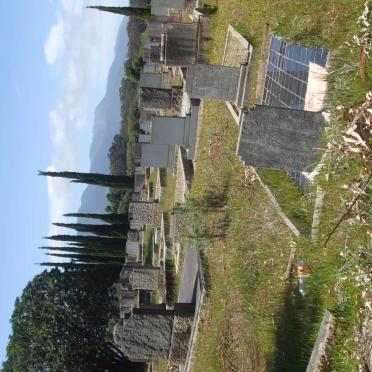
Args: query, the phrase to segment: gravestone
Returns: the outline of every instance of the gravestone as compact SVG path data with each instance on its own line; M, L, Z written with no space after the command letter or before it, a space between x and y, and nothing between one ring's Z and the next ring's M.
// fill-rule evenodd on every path
M156 15L162 16L163 15L168 16L172 10L181 10L185 9L186 5L186 0L152 0L151 3L151 14Z
M325 121L321 113L297 110L268 106L257 105L254 109L242 113L240 121L240 131L237 149L237 154L244 164L250 166L273 169L282 169L293 172L300 172L306 170L313 166L319 153L316 149L319 147L319 141L325 126Z
M140 92L139 107L140 109L155 110L170 110L172 106L172 89L149 88L143 87L145 88L140 88Z
M140 250L139 235L138 231L136 231L130 230L127 234L126 249L126 253L125 262L135 262L139 261L140 257Z
M163 169L173 169L175 161L175 145L163 145L147 143L141 143L141 157L140 162L142 166L149 167L155 167Z
M248 65L242 65L238 67L221 66L217 65L195 64L188 68L186 76L186 83L185 90L191 98L200 99L220 100L223 101L230 102L239 107L243 107L246 102L245 92L248 79Z
M119 298L120 318L123 319L126 315L132 311L133 307L137 305L138 301L138 290L133 290L135 291L122 289L120 291Z
M161 213L159 204L155 202L130 202L128 212L131 229L140 228L145 225L149 225L153 227L160 227L161 217Z
M157 111L170 110L172 109L178 111L180 107L182 100L183 93L182 88L171 88L167 89L159 88L152 88L140 87L139 109Z
M174 145L187 146L189 150L188 155L188 160L194 160L195 152L195 148L197 132L199 112L199 107L200 101L196 100L192 100L191 105L191 112L185 117L180 117L152 116L151 130L148 135L140 135L139 142L145 142L157 145Z
M161 64L168 66L181 66L185 67L193 64L197 61L198 53L198 23L182 23L178 22L172 23L156 23L150 20L149 27L148 26L149 34L148 38L145 42L144 49L144 59L146 63Z
M173 310L155 309L139 309L135 308L130 316L126 319L124 319L117 323L114 329L114 340L120 347L124 355L131 361L148 362L168 359L170 348L174 314Z
M187 24L177 23L170 23L166 25L166 32L162 38L160 61L167 66L181 66L183 67L190 66L197 61L198 49L198 24L196 23Z
M140 87L147 88L155 88L170 89L172 85L172 78L173 76L171 71L170 71L166 73L142 73L140 76Z
M163 270L159 267L137 265L135 264L124 264L124 265L120 273L120 277L123 288L129 290L158 290L162 286L163 280Z

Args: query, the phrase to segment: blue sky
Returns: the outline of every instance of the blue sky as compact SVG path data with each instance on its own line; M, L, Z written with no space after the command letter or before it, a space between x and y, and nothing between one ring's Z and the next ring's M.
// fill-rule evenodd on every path
M85 9L84 5L96 5L97 1L85 0L2 0L0 4L1 80L0 91L0 200L2 211L0 219L1 247L0 294L0 364L4 360L6 346L10 329L9 321L15 300L29 280L42 269L34 263L48 260L40 254L37 247L46 244L41 237L55 232L49 221L61 221L60 214L77 210L82 189L61 180L48 181L43 177L37 177L37 169L75 170L87 171L89 167L88 154L91 138L94 109L104 94L108 70L113 59L113 51L117 30L122 17ZM124 5L125 1L99 0L102 5Z

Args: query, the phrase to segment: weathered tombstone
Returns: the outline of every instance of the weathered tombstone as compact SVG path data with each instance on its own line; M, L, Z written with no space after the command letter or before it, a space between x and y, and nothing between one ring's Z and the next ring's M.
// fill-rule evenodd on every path
M146 63L161 64L168 66L189 66L193 64L197 61L198 53L198 23L154 23L150 20L149 27L149 36L144 45L144 59Z
M169 72L165 73L142 73L140 77L140 87L147 88L155 88L170 89L172 85L172 74L170 70Z
M172 105L172 89L148 88L145 87L140 89L139 107L144 109L151 110L167 110L171 109Z
M119 298L120 318L123 319L126 315L127 314L131 312L133 308L137 305L138 301L138 290L133 290L135 291L122 289L120 291Z
M140 257L140 248L139 235L138 231L136 231L130 230L127 235L126 248L126 255L125 262L135 262L139 261Z
M181 88L172 88L168 89L158 88L151 88L141 87L140 90L139 108L141 109L157 111L168 110L174 109L175 110L179 110L182 98L183 92Z
M136 228L140 228L145 225L149 225L153 227L160 227L161 215L159 204L155 202L129 202L129 208L128 212L130 225L132 229Z
M131 290L158 290L162 286L164 273L160 267L147 266L143 266L138 264L129 264L125 263L120 273L120 279L124 289Z
M166 32L162 37L160 61L167 66L189 66L193 64L197 61L198 49L198 27L197 23L186 24L178 23L170 23L166 25Z
M152 121L150 134L146 135L141 135L138 142L149 143L156 145L175 145L186 146L189 148L188 155L188 159L194 160L198 121L200 100L192 100L191 107L191 112L185 117L180 117L152 116Z
M316 150L319 146L319 141L325 126L325 121L321 113L297 110L268 106L257 105L254 109L242 113L240 121L240 131L237 149L237 154L244 164L250 166L274 169L282 169L294 172L300 172L306 170L313 166L319 152Z
M181 10L185 9L186 5L186 0L152 0L151 3L151 14L156 15L162 16L163 15L168 16L171 12L173 10Z
M248 65L242 65L239 67L235 67L201 64L196 64L189 67L187 71L185 89L191 98L202 99L218 100L230 102L239 107L244 107L246 103L246 98L245 94L247 90L246 87L248 79Z
M175 160L175 145L164 145L145 143L141 143L141 157L140 162L142 166L149 167L157 167L163 169L173 169Z
M174 314L174 310L154 309L133 309L132 313L128 318L123 320L116 324L114 331L114 340L120 347L125 356L132 361L138 361L147 362L168 359L170 348Z

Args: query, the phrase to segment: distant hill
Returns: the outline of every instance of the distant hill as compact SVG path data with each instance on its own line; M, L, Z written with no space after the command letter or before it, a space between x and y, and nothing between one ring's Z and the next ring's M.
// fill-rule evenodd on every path
M91 164L90 168L90 172L109 173L109 160L107 155L115 135L120 132L121 114L121 104L119 94L119 90L124 72L124 63L127 57L128 43L127 24L129 18L124 16L119 28L115 46L115 54L114 59L109 71L106 92L104 97L98 105L95 111L93 130L93 139L90 148L90 160ZM103 212L107 204L106 198L107 190L106 188L88 185L82 195L81 200L81 205L79 211L86 212L94 212L99 213Z

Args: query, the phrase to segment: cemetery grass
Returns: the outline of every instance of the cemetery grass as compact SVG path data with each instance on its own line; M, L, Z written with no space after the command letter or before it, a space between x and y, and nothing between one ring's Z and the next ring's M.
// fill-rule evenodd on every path
M150 265L152 264L153 258L153 244L152 246L153 231L151 227L150 226L146 226L145 230L144 241L144 250L143 255L144 263Z
M358 314L361 304L360 293L365 289L358 279L358 273L371 269L371 243L366 229L362 224L342 222L325 248L324 242L353 198L352 192L342 187L359 178L360 160L332 154L317 181L326 193L321 220L319 241L311 243L308 235L314 189L309 189L306 196L290 186L291 197L283 192L290 184L280 172L258 171L277 198L283 210L306 234L297 241L297 257L311 261L312 273L306 285L306 300L299 297L295 281L285 283L281 279L285 262L281 255L287 259L289 234L284 227L272 234L281 224L257 183L244 190L242 169L235 156L236 136L234 123L223 105L207 102L205 107L199 147L197 168L190 195L202 197L206 189L221 190L228 183L227 209L229 223L224 238L210 240L202 239L201 247L209 269L210 287L195 348L194 365L196 371L233 370L279 370L296 371L305 369L318 329L324 309L329 308L336 318L336 327L328 354L328 370L347 371L354 370L358 363L356 336L360 325ZM264 77L258 73L267 55L264 48L271 32L304 45L320 45L329 48L331 53L327 108L333 114L337 105L349 107L363 100L372 83L368 78L364 81L360 78L358 48L344 45L360 31L356 21L363 10L364 0L351 2L347 0L315 1L291 0L266 1L221 0L203 2L220 7L213 17L213 44L209 47L210 63L221 64L227 27L229 23L250 40L255 48L252 61L252 94L249 104L259 103L259 98L255 90L258 80ZM333 116L324 143L338 136L344 131L345 122ZM214 218L219 220L215 210L205 217L203 223L213 229ZM370 188L362 208L371 216ZM371 62L366 68L367 75L372 76ZM265 213L271 214L270 223L264 219ZM272 265L270 271L265 265Z
M203 260L208 263L209 290L195 347L193 371L233 370L241 370L242 366L248 370L263 371L274 362L276 331L276 324L279 320L282 299L287 285L283 277L288 263L289 251L290 231L281 221L265 192L257 181L250 183L244 175L244 168L235 155L235 149L238 131L226 106L213 102L205 102L203 119L198 152L197 169L194 176L191 190L190 199L204 201L209 194L222 198L226 203L225 207L209 205L201 214L196 211L192 215L195 234L194 241L203 251Z

